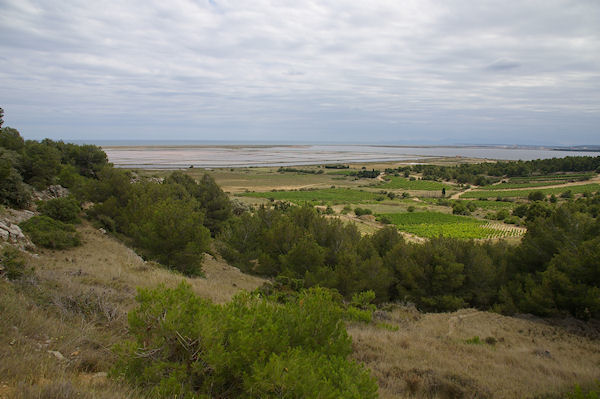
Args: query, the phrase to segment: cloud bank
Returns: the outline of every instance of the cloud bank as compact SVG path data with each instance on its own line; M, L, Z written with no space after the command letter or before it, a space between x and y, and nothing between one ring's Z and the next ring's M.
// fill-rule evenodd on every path
M29 138L100 139L260 140L281 141L356 141L414 143L600 144L600 2L555 0L519 2L489 1L383 1L370 2L287 0L273 1L191 0L119 2L0 0L0 104L5 110L5 121Z

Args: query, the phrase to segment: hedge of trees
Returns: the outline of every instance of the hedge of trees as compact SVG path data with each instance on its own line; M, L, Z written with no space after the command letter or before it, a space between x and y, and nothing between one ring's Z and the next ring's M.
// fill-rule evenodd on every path
M361 291L370 290L375 292L377 301L409 301L426 311L450 311L465 307L492 309L506 313L527 312L545 316L567 312L581 319L600 316L600 234L600 194L559 205L535 202L527 206L524 213L528 218L528 230L520 246L510 246L505 243L484 243L439 237L422 244L406 243L394 227L387 227L367 236L361 236L356 227L320 215L310 206L276 209L262 208L233 219L220 237L222 241L221 253L230 262L246 272L267 276L282 276L302 280L306 288L319 285L336 289L347 298Z
M473 164L461 164L454 166L448 166L426 165L420 164L392 169L387 169L386 173L390 174L397 173L407 173L411 171L423 174L423 179L444 180L453 180L459 183L466 183L478 185L487 185L499 181L501 177L526 177L538 174L543 175L559 172L583 172L594 171L600 173L600 157L571 156L562 158L542 159L526 161L489 162Z

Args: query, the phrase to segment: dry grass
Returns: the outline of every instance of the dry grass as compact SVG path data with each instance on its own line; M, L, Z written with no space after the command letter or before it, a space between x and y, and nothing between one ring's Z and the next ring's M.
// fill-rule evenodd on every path
M0 281L0 398L131 398L139 396L136 392L105 377L114 359L110 347L126 337L126 312L134 305L135 287L173 286L185 279L198 294L217 302L227 302L239 289L254 289L264 281L244 274L209 255L205 266L206 278L189 279L142 260L132 251L116 240L87 225L80 227L84 242L83 246L65 251L40 251L39 256L29 256L26 262L36 270L34 276L18 282ZM585 384L600 377L600 341L582 337L583 328L577 333L571 332L573 324L550 325L538 320L527 320L472 310L463 310L450 314L422 314L410 308L394 307L390 312L377 312L377 321L386 323L389 328L373 325L350 325L349 331L354 341L356 359L364 362L378 379L382 398L498 398L529 397L541 393L562 392L571 388L576 383ZM59 353L65 358L60 359L50 350ZM580 323L576 327L586 327Z
M170 271L153 262L145 262L133 251L114 238L103 234L87 224L79 230L85 245L65 251L56 251L42 250L39 261L45 265L39 272L49 279L59 274L68 275L71 283L77 285L81 284L101 290L110 290L129 297L134 297L136 287L154 287L160 284L173 287L183 280L187 281L193 288L196 293L215 302L222 303L227 301L237 292L242 289L251 290L261 285L265 280L241 273L239 270L228 265L223 261L206 254L203 268L207 278L188 278Z
M187 278L164 269L153 263L145 262L132 251L116 240L86 224L80 228L84 245L65 251L40 250L38 255L25 256L28 267L34 267L36 273L19 281L11 282L0 279L0 388L0 398L120 398L139 397L131 390L105 377L115 359L110 348L126 336L126 312L133 307L136 287L174 286L183 280L187 281L199 295L217 302L226 302L241 289L254 289L265 281L245 274L208 254L205 263L206 278Z
M366 363L379 381L381 398L524 398L542 394L568 391L575 383L586 384L600 378L600 341L570 332L568 328L549 325L539 320L527 320L468 309L449 314L421 314L408 308L398 308L390 312L381 313L380 317L389 325L399 327L396 331L374 326L354 325L349 328L355 347L355 358Z

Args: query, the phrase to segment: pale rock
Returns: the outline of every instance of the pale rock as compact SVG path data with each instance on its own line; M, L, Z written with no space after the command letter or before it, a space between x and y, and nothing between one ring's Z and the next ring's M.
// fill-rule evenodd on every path
M64 356L58 351L48 350L48 353L54 355L56 358L57 359L61 361L66 360Z

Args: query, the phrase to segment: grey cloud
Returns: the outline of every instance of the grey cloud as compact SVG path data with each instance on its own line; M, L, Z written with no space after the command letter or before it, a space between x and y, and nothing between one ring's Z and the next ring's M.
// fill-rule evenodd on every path
M436 141L451 128L457 143L468 137L497 142L496 136L525 143L540 137L559 142L567 131L574 143L588 143L600 127L600 3L589 1L472 2L464 0L374 3L335 1L325 3L303 0L293 2L214 0L134 1L122 3L92 3L82 0L47 1L21 0L0 0L0 101L6 112L6 121L31 137L81 135L76 138L120 137L143 138L151 125L169 129L169 138L206 139L210 134L234 140L254 133L268 139L292 139L300 134L307 139L344 140L347 134L389 140L417 135Z

